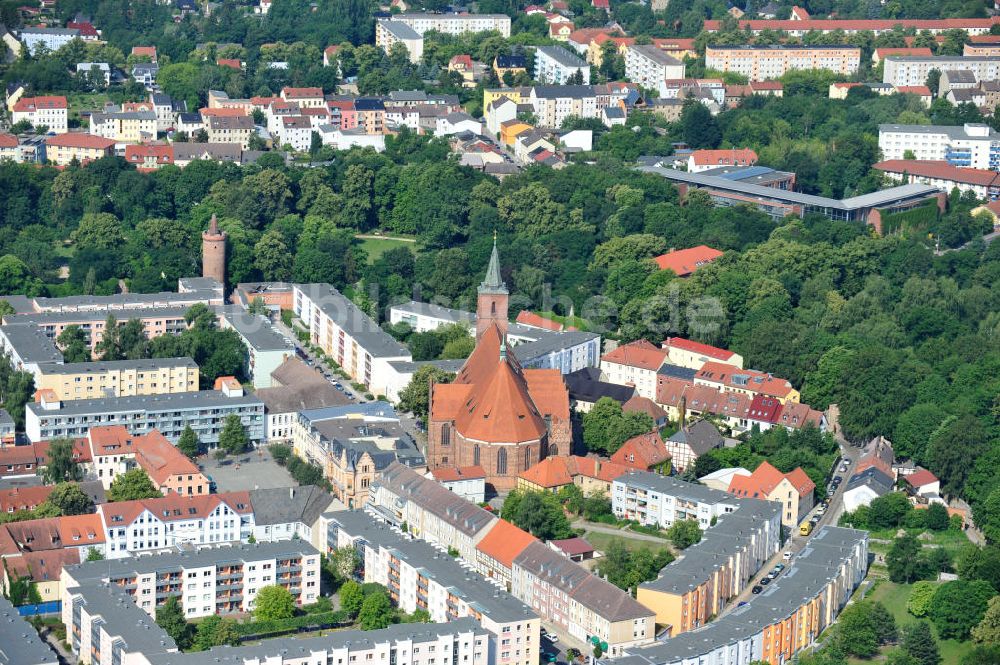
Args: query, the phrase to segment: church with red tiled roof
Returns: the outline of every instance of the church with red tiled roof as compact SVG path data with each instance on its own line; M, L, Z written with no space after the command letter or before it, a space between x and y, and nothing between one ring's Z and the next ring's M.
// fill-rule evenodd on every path
M549 455L569 455L572 435L568 392L559 369L523 369L506 338L508 323L508 291L501 277L498 253L495 243L486 276L478 291L476 347L451 384L432 384L430 394L427 460L430 468L480 465L486 473L486 481L498 490L512 489L516 484L518 474L530 468Z

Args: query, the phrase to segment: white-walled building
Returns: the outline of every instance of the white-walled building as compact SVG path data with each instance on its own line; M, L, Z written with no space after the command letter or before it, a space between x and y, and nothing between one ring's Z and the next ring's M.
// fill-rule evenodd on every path
M883 82L896 86L922 86L926 84L929 75L932 70L942 71L951 70L970 70L978 81L1000 79L1000 57L996 56L887 56L883 61Z
M879 147L885 160L904 160L910 151L916 160L942 160L953 166L979 169L1000 170L1000 135L988 125L968 123L963 126L907 125L884 124L879 126Z
M858 47L829 45L810 45L806 46L706 46L706 68L724 72L735 72L753 81L771 80L780 78L789 71L802 70L826 70L846 76L856 73L860 64L862 50Z
M625 62L626 78L633 83L658 91L661 97L667 96L665 82L669 79L685 79L685 66L683 62L661 50L654 45L629 45L625 53Z
M544 84L563 85L570 83L570 79L578 75L580 79L574 82L578 84L590 85L590 66L584 59L559 46L538 46L535 51L535 58L534 79Z
M46 96L42 97L22 97L15 103L12 113L12 125L24 121L29 122L34 128L47 127L49 132L60 134L68 131L68 103L66 98L62 96Z

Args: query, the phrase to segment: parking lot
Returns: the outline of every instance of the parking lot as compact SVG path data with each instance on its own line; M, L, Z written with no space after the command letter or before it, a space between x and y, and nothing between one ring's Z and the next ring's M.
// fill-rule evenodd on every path
M204 456L197 461L205 474L216 482L216 492L239 491L295 486L297 485L287 471L273 460L265 448L260 450L237 456L231 456L220 462L209 456Z

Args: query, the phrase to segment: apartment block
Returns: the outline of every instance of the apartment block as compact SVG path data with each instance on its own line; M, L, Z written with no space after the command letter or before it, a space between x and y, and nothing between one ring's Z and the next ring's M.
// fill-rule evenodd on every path
M143 468L156 487L165 495L176 494L182 496L206 495L210 493L210 484L205 475L200 472L197 466L156 430L143 435L132 436L123 425L91 428L85 440L90 452L91 461L103 486L108 490L115 477L135 467Z
M625 62L626 78L637 85L655 90L663 97L667 96L665 81L669 79L685 79L685 66L683 62L663 51L654 45L628 45L625 50L624 58Z
M737 498L724 492L648 472L631 472L613 480L612 508L617 516L664 528L680 520L695 520L704 531L701 541L685 550L680 558L661 569L657 579L639 586L636 599L656 613L656 623L667 627L671 637L704 626L724 608L729 600L743 591L747 583L765 562L778 552L781 544L782 504L748 498Z
M51 390L60 401L109 397L127 397L139 395L169 394L197 391L199 386L199 368L192 358L163 358L144 360L102 361L64 364L51 363L40 365L36 373L35 386L37 390Z
M432 30L445 34L454 35L492 31L499 32L502 37L510 37L511 32L511 18L504 14L481 14L415 13L405 13L393 16L392 20L407 25L420 35Z
M75 605L74 588L102 585L122 589L138 608L150 616L172 596L177 597L189 619L219 614L252 611L259 588L276 585L289 589L298 605L313 603L320 595L320 554L312 545L299 541L278 542L204 547L186 551L174 550L136 557L122 558L100 562L87 562L63 568L64 607Z
M192 427L201 442L211 448L217 444L227 416L234 415L240 419L251 441L255 442L263 440L265 424L263 402L255 396L227 388L223 390L211 390L171 394L61 401L52 394L41 393L35 402L26 405L25 428L29 441L36 442L63 436L77 438L84 436L91 427L103 425L125 425L133 434L141 434L156 429L175 443L187 426Z
M145 309L131 309L124 311L101 309L77 311L46 311L34 313L18 314L5 317L5 322L13 325L25 324L33 326L54 341L67 327L74 326L80 328L93 348L102 340L108 316L114 316L118 326L125 325L130 319L137 319L141 321L145 335L150 339L165 334L179 334L189 327L184 317L189 307L160 307Z
M7 598L0 598L0 638L3 644L4 659L11 665L55 665L60 662L55 653L47 643L40 638L34 627L23 618Z
M570 116L576 116L582 118L593 118L598 117L597 97L593 86L585 85L555 85L551 86L532 86L527 102L533 107L538 126L555 128L560 127L565 119Z
M227 306L219 309L220 328L234 330L239 336L247 351L247 357L245 369L255 388L267 388L272 386L271 373L279 367L294 353L286 342L286 338L276 331L266 316L248 313L245 309L237 306Z
M668 352L644 340L637 341L622 345L601 356L600 366L603 379L612 384L633 386L638 394L649 399L656 399L657 373L666 360Z
M809 46L706 46L706 67L717 71L738 73L754 81L759 81L779 78L789 71L800 70L826 70L846 76L854 74L860 65L861 52L860 48L854 47L813 45Z
M535 51L535 59L534 78L541 83L559 85L566 85L575 77L579 77L576 83L586 85L590 85L590 66L585 60L565 49L557 46L538 46Z
M61 365L63 361L63 355L50 337L33 325L23 324L11 324L0 326L0 350L14 369L18 371L25 371L33 374L37 383L41 368L51 365Z
M745 663L763 661L775 665L790 662L797 653L812 645L821 633L832 624L866 574L868 562L868 532L825 525L814 534L781 575L757 595L750 598L746 603L696 630L687 631L660 643L628 650L623 658L615 659L616 665L686 665L692 663Z
M158 120L156 113L151 111L143 111L104 113L92 113L89 122L89 130L90 134L112 140L118 143L139 143L155 140L157 134Z
M402 22L391 19L381 19L376 21L376 45L389 53L396 44L402 44L407 51L411 62L416 64L422 60L423 52L423 37L410 26Z
M226 116L211 115L207 118L206 127L209 142L214 143L235 144L240 145L243 149L247 149L250 138L254 131L253 119L248 115Z
M382 522L376 522L370 515L355 511L339 511L330 515L329 537L331 547L355 546L363 563L364 581L381 584L387 588L392 599L403 611L412 612L419 608L428 611L433 622L446 622L472 616L491 634L493 661L498 665L537 665L540 655L539 616L524 603L508 594L504 589L463 565L444 550L414 538Z
M55 51L81 36L80 30L75 28L47 28L25 27L20 30L19 37L31 55L37 54L40 48L51 52Z
M350 377L352 381L364 384L371 393L377 395L386 394L390 377L394 375L388 363L397 360L413 360L409 350L380 328L378 324L347 298L328 284L294 285L294 312L305 324L309 331L311 343L320 347L324 353L332 357Z
M883 62L883 82L896 86L924 86L931 71L970 70L978 81L1000 79L1000 56L887 56Z
M58 166L66 166L75 161L81 165L111 155L115 141L108 139L83 133L65 133L45 138L45 154L48 161Z
M953 166L996 171L1000 170L1000 134L987 125L968 123L961 127L925 125L897 125L885 124L879 126L879 147L886 161L907 159L909 151L916 160L944 161Z
M47 127L49 132L64 133L68 131L68 103L65 96L42 96L40 97L22 97L14 105L12 111L12 125L25 120L35 128Z

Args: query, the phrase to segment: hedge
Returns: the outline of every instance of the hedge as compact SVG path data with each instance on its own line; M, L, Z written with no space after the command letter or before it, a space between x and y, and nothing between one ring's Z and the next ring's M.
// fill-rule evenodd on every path
M298 632L305 628L328 628L339 627L352 624L353 620L349 613L342 610L296 616L288 619L265 621L254 621L236 624L235 629L241 640L264 638L294 632Z

